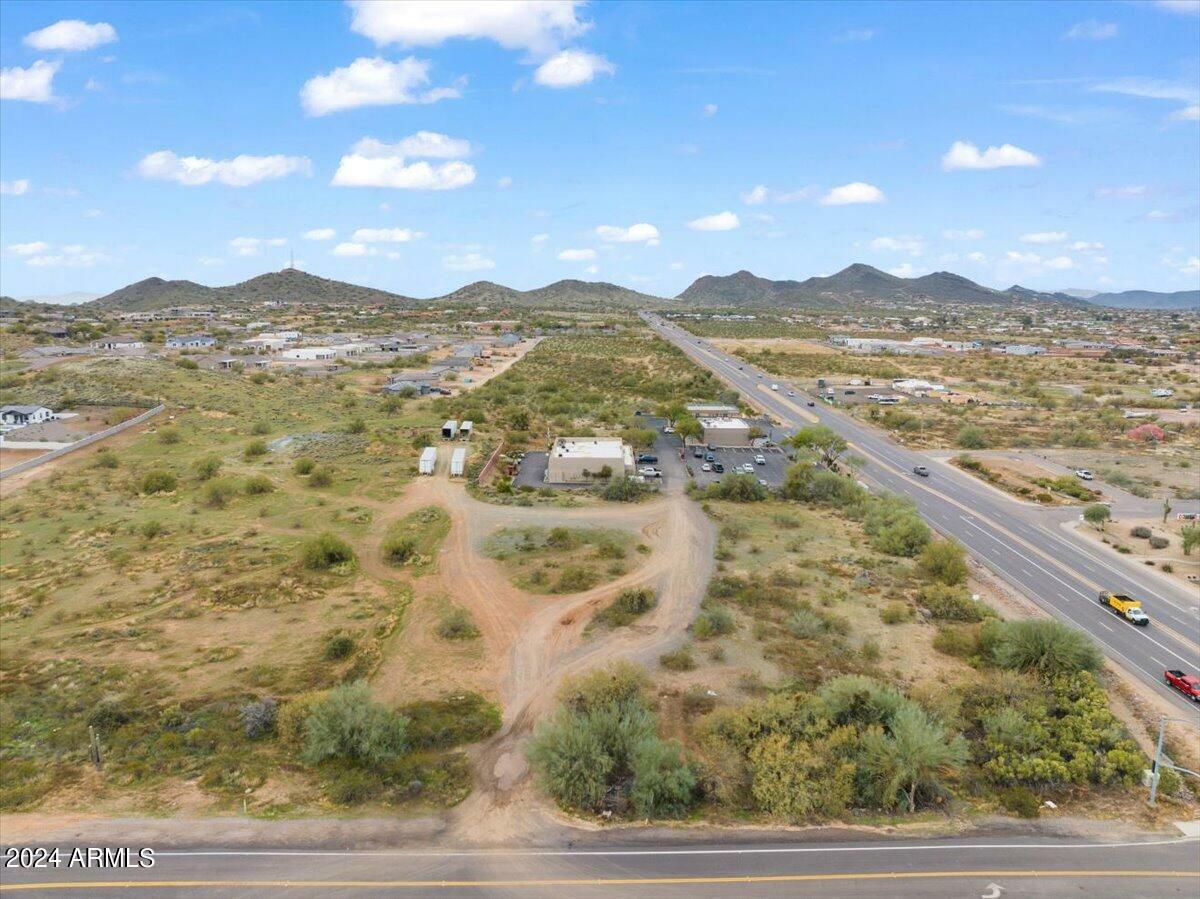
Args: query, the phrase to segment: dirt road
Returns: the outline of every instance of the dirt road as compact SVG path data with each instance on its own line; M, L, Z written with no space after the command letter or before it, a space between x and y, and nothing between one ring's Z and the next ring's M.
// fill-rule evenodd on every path
M421 585L423 590L440 589L455 603L469 610L482 635L482 669L503 706L503 724L498 734L476 750L476 792L453 814L453 828L472 841L508 840L531 835L554 820L546 804L531 792L523 747L535 723L553 706L555 693L564 678L618 658L652 666L663 652L679 644L696 612L713 569L716 531L701 509L678 489L645 504L618 504L579 509L497 506L473 499L462 484L439 476L416 480L386 517L390 519L424 505L441 505L452 521L438 559L437 583ZM502 527L601 526L630 531L651 549L639 566L612 582L585 592L563 596L532 595L513 586L496 562L481 553L485 537ZM646 586L656 590L659 604L635 627L582 635L591 615L624 588ZM428 629L409 623L405 632L406 655L422 654L419 644L429 642ZM386 662L379 677L389 680Z

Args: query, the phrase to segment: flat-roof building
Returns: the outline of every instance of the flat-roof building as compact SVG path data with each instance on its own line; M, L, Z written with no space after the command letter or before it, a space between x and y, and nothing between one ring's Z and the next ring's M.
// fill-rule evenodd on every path
M598 477L631 475L635 472L634 457L632 448L619 438L580 438L560 437L555 440L549 453L546 477L547 483L586 483Z
M716 403L688 403L685 408L692 415L698 418L702 417L715 418L732 418L740 415L740 409L736 405Z
M750 425L741 418L702 418L698 420L703 430L703 440L706 445L717 447L728 447L747 446L751 445L750 432Z

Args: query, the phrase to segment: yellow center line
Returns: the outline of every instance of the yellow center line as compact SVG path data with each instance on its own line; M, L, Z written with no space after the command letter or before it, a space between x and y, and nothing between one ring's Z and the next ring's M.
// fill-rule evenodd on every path
M189 888L214 889L243 888L296 888L319 889L360 888L418 889L525 888L573 886L701 885L928 879L999 878L1200 878L1200 871L1146 870L993 870L978 871L883 872L681 877L519 879L507 880L172 880L150 881L75 881L0 885L0 892L78 889L166 889Z

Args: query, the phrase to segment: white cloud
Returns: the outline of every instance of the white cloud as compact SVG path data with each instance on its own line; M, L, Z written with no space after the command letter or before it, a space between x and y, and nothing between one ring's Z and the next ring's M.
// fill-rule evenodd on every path
M1142 197L1146 195L1148 191L1146 186L1142 185L1129 185L1125 186L1098 188L1095 192L1095 196L1102 198L1109 198L1130 199Z
M1080 40L1104 40L1116 37L1119 33L1119 29L1116 23L1106 22L1101 22L1095 19L1087 19L1071 26L1064 35L1065 39Z
M740 196L742 202L747 205L758 205L766 202L769 197L769 189L764 185L759 184L749 191L743 192Z
M675 271L682 270L684 267L684 263L681 261L677 261L669 264L668 269Z
M1126 77L1113 79L1095 84L1089 89L1094 92L1115 93L1145 99L1172 100L1195 103L1198 91L1194 84L1141 77Z
M567 49L561 51L548 59L537 68L534 74L534 81L542 86L559 89L578 86L592 82L598 74L612 75L617 68L604 57L581 50Z
M999 146L990 146L981 152L977 146L969 142L955 141L950 149L942 158L941 163L943 170L986 170L1007 167L1033 167L1040 166L1042 161L1038 156L1026 150L1007 143Z
M50 245L43 241L35 241L33 242L12 244L7 247L8 251L16 255L25 256L30 256L45 252L50 249Z
M719 213L703 216L688 222L687 227L692 230L704 232L727 231L739 228L741 223L737 214L729 211L724 211Z
M335 246L331 253L338 256L364 256L374 252L374 250L361 243L343 242Z
M1064 256L1045 258L1034 252L1020 251L1006 251L1005 258L1008 262L1015 263L1035 272L1047 269L1061 271L1076 267L1074 261L1068 257Z
M83 217L89 219L97 219L103 216L103 211L96 208L86 210L83 214Z
M351 240L357 243L378 243L382 242L399 243L409 242L426 236L421 232L403 228L360 228L353 233Z
M410 57L395 63L379 57L369 58L363 57L342 68L338 68L325 75L317 75L305 83L300 92L301 102L308 115L319 116L342 110L366 106L429 104L462 96L458 86L428 88L430 62Z
M45 103L53 101L53 79L60 67L61 63L38 60L27 68L15 67L0 69L0 99Z
M987 254L977 251L967 254L966 258L972 262L981 263L987 260Z
M509 0L503 3L492 0L390 0L384 3L373 0L348 0L353 13L351 29L380 45L397 44L404 46L435 46L449 39L488 39L510 50L524 50L537 55L549 54L569 40L584 33L591 25L576 18L576 9L583 4L578 0Z
M948 229L942 231L942 237L947 240L958 241L970 241L982 239L985 235L985 231L975 228L970 229Z
M103 22L92 24L79 20L62 20L25 36L24 45L43 51L81 51L117 41L117 34L114 26Z
M320 228L309 230L303 233L303 237L308 240L319 241L326 241L335 237L336 233L335 229L331 228Z
M30 181L27 179L18 179L11 181L0 181L0 195L5 195L18 196L26 194L30 187Z
M531 243L535 246L540 246L546 243L549 239L550 235L546 233L539 233L531 237Z
M1182 274L1191 275L1195 275L1200 274L1200 257L1192 256L1180 266L1179 270Z
M295 174L312 175L311 161L306 157L278 155L264 156L240 155L231 159L219 160L189 156L181 157L168 149L149 154L140 160L137 167L138 172L144 179L173 181L184 186L206 185L215 181L233 187L246 187L262 181L278 179Z
M589 265L584 270L585 274L594 275L598 274L600 270L598 266L594 265Z
M245 237L237 237L229 241L229 245L234 254L240 256L255 256L260 255L264 246L275 247L285 246L287 242L286 238L279 237L273 238Z
M877 33L876 29L870 28L852 28L841 32L834 37L834 42L839 43L851 43L866 42L872 40Z
M582 249L563 249L556 257L562 261L586 261L596 259L596 253L595 249L586 248Z
M915 276L917 271L911 263L906 262L888 270L889 273L895 276L903 278L911 278Z
M197 258L197 263L203 266L210 267L220 266L225 264L225 260L218 257L201 256Z
M510 176L503 176L498 178L496 183L498 189L507 189L513 185L513 178Z
M911 235L902 235L897 237L885 236L877 237L870 242L870 248L879 251L903 252L915 256L920 256L924 251L924 241L922 237Z
M886 196L878 187L864 182L853 182L832 189L821 198L820 204L828 205L870 204L884 202Z
M1020 236L1019 240L1024 243L1043 244L1048 244L1061 243L1069 237L1068 233L1060 231L1052 231L1048 232L1037 232L1027 233Z
M416 155L426 155L441 158L464 155L470 151L469 142L430 132L419 132L394 144L386 144L371 138L364 138L352 146L350 154L342 157L332 182L333 186L366 187L384 187L421 190L445 190L461 188L474 182L477 172L471 164L460 161L449 161L436 166L424 161L408 163L406 158Z
M706 103L702 109L702 115L706 118L710 118L716 115L719 108L717 104L713 103Z
M1200 121L1200 105L1196 104L1192 104L1176 111L1170 115L1171 120L1184 121Z
M659 231L654 225L643 222L626 227L603 225L596 227L596 234L603 241L610 243L644 243L648 246L657 246L659 242Z
M32 267L47 268L88 268L113 261L110 256L102 252L90 249L78 244L59 247L57 253L46 253L51 248L43 242L37 242L33 244L19 245L24 252L20 254L25 256L25 264ZM32 252L28 251L30 247L37 247ZM14 251L14 246L8 248Z
M442 257L443 268L450 271L473 271L493 269L496 264L492 259L487 258L475 251L460 255L453 254Z
M1098 252L1104 250L1104 244L1097 242L1079 241L1075 241L1070 245L1070 249L1077 252L1092 253Z

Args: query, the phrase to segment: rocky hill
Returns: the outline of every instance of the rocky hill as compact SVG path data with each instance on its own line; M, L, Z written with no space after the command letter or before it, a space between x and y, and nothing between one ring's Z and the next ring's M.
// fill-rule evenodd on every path
M1098 293L1089 298L1089 302L1096 305L1119 308L1158 310L1183 310L1200 311L1200 291L1156 292L1152 291L1133 290L1115 293Z

